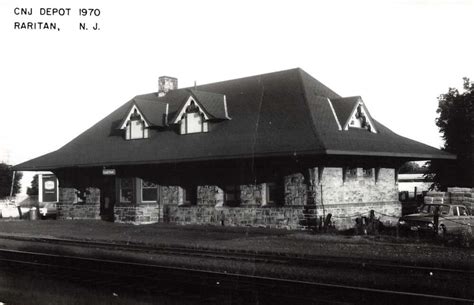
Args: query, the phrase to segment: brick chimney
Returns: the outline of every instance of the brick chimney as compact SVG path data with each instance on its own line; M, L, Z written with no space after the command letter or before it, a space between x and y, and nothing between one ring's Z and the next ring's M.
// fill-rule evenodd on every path
M158 87L158 96L160 97L165 96L167 92L171 90L178 89L178 82L177 78L170 77L166 76L161 76L160 78L159 76Z

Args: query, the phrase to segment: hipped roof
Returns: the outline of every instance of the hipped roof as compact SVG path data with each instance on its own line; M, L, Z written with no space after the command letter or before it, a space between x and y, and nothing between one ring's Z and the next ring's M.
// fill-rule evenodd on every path
M328 100L337 101L334 105L339 113L346 113L355 102L354 98L347 99L348 106L340 96L301 69L300 68L198 86L192 90L188 88L174 90L159 98L156 92L138 96L121 106L106 117L58 150L15 166L15 170L50 170L59 168L185 162L237 158L276 156L311 155L317 156L334 155L396 157L411 159L455 159L454 155L448 153L398 135L373 119L377 133L373 133L363 129L340 130ZM225 117L224 109L218 107L216 101L225 95L227 103L227 111L232 120L224 120L214 124L209 132L181 135L169 128L151 129L149 139L125 140L123 136L116 128L123 120L134 103L145 113L146 119L159 125L163 118L153 117L152 113L161 113L164 108L155 103L169 103L168 117L175 116L183 102L191 94L200 100L202 104L214 117Z

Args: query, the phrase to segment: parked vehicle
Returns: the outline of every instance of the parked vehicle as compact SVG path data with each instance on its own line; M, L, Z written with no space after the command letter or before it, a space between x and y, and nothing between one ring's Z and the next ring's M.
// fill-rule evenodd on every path
M56 203L52 202L41 202L43 203L39 203L39 212L40 216L42 219L47 218L51 218L56 219L57 215L57 207Z
M474 217L466 207L462 205L434 204L424 204L420 209L418 213L406 215L399 219L398 224L400 231L405 232L414 231L412 232L431 233L436 233L442 236L449 234L459 234L464 230L468 230L470 226L474 226ZM436 224L435 214L438 213L438 219Z
M17 206L16 205L13 201L9 202L5 202L0 205L0 214L1 218L20 218L20 213Z

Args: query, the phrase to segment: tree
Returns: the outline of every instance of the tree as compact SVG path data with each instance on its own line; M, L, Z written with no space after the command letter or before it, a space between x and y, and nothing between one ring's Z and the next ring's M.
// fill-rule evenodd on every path
M6 197L10 196L11 188L12 184L13 172L12 166L5 163L0 163L0 199L6 198ZM16 172L14 182L12 196L16 195L20 191L21 187L20 181L22 177L22 172Z
M402 174L420 174L425 173L427 169L426 168L423 164L423 166L421 166L416 162L410 161L408 162L407 162L400 167L399 173Z
M456 161L433 160L429 162L429 176L433 178L434 184L438 189L445 190L447 186L474 187L474 135L473 131L474 125L474 83L467 78L463 78L464 82L464 91L460 92L455 88L450 88L446 94L440 95L437 112L440 116L436 119L436 123L441 133L445 142L442 150L458 155Z
M32 195L38 195L38 174L34 175L32 180L31 183L31 187L27 187L27 192L26 190L27 195L31 196Z

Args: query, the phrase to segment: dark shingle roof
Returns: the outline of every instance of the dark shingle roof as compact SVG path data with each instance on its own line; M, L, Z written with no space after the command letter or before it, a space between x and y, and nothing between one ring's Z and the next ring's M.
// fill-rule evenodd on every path
M38 170L77 166L95 166L129 164L163 163L235 158L301 154L363 155L401 157L418 159L445 158L450 159L454 156L418 142L397 135L376 121L377 134L352 128L346 131L340 131L327 99L336 100L342 97L300 69L289 70L198 86L195 91L185 88L171 91L159 98L153 93L138 96L123 105L102 120L56 151L15 166L17 170ZM159 126L164 104L169 103L169 117L173 116L183 105L191 93L197 98L212 116L222 118L225 113L217 101L225 94L228 112L231 119L212 124L210 132L187 135L180 135L170 128L150 130L150 137L146 139L126 141L120 133L110 133L111 128L123 119L134 103L145 113L146 119Z
M155 101L155 100L144 97L137 97L133 99L133 100L141 112L144 116L145 120L153 126L163 127L167 125L166 118L166 112L167 104L160 102Z
M226 116L224 100L225 102L225 94L220 94L191 89L189 90L195 98L204 108L206 112L210 114L213 118L218 119L228 119L228 117Z
M333 107L339 121L341 128L345 127L344 126L350 118L350 116L360 99L360 97L356 96L355 97L351 97L335 99L330 99L330 101Z

